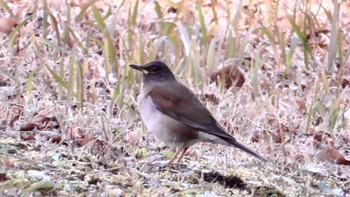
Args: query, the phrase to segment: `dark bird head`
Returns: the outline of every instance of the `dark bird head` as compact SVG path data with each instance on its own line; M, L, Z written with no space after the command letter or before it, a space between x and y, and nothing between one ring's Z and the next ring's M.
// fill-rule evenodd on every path
M152 61L143 65L138 65L134 64L128 65L132 68L142 72L143 73L143 77L144 83L154 83L166 81L171 81L176 80L174 75L166 64L161 61Z

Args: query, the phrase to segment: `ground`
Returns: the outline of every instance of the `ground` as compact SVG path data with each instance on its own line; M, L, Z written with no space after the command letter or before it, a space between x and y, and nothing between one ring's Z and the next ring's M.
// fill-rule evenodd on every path
M0 164L0 196L211 196L350 196L350 113L349 109L350 77L349 47L350 5L345 1L302 1L298 2L281 0L275 1L203 1L186 0L180 1L57 1L1 0L0 25ZM140 118L135 101L142 84L141 75L128 67L129 63L142 64L155 59L162 60L168 64L179 80L191 89L213 114L220 124L239 141L270 160L266 164L235 148L201 142L191 148L183 161L170 167L165 164L174 154L174 149L158 141L145 127Z

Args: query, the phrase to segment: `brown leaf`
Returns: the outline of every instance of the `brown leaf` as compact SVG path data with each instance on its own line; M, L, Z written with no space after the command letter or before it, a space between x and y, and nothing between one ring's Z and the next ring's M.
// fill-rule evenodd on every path
M313 139L313 143L315 148L319 148L321 144L323 141L323 137L324 133L322 132L316 132L318 133L314 133Z
M94 140L94 136L90 134L87 134L83 136L83 139L79 140L76 141L79 146L83 146Z
M295 100L296 103L298 107L299 112L303 112L306 111L306 103L305 99L300 97L296 97Z
M6 174L7 173L0 173L0 182L3 182L8 180L8 178Z
M58 144L62 142L62 136L60 135L55 135L57 136L53 136L50 138L52 143L54 143Z
M341 84L342 88L346 88L345 87L350 85L350 81L348 79L344 78L343 77Z
M215 82L218 84L222 81L221 78L224 77L225 82L225 86L227 89L231 87L232 86L238 87L238 88L242 87L245 82L245 78L243 73L235 66L226 66L216 71L210 71L207 69L204 70L204 74L209 78L211 82Z
M326 150L326 155L329 157L328 160L336 162L338 164L346 165L350 165L350 161L345 159L345 158L337 149L331 148Z
M337 164L350 165L350 161L345 159L345 157L339 151L335 146L334 139L331 134L329 134L323 131L319 131L314 133L313 141L314 145L315 148L320 150L316 155L317 158L321 160L325 160L337 163Z
M251 137L251 141L254 142L260 142L263 138L261 131L260 131L256 129L253 131L253 136Z
M93 1L94 0L80 0L78 4L78 5L80 8L84 8L85 7Z
M59 128L59 125L56 117L54 116L51 117L47 116L42 116L44 117L37 118L37 121L38 129L42 130L49 129L55 129Z
M60 132L56 130L46 130L42 131L38 131L36 132L42 136L44 136L47 140L57 144L61 143L63 139L62 138L62 134L58 133Z
M35 135L33 132L29 132L25 131L20 133L21 139L22 139L26 141L34 141L36 140Z
M19 130L22 131L32 131L33 130L38 126L34 123L28 123L21 125Z
M11 18L0 18L0 32L7 34L9 34L18 24L18 23L15 19Z
M23 111L23 108L21 107L20 107L15 106L11 107L11 115L9 123L10 127L13 127L15 123L19 118L21 115Z
M329 32L330 34L330 30L324 29L322 31L322 29L315 32L313 32L313 31L308 34L307 34L306 38L308 41L310 45L310 46L315 47L317 46L323 48L328 46L327 40L324 39L323 36L328 34Z
M69 129L68 131L68 135L70 139L74 141L79 147L83 146L87 144L93 140L94 140L94 138L91 134L87 134L82 128L76 125L72 125Z
M208 102L210 102L216 105L218 105L220 101L218 97L214 94L204 94L200 96L201 98L201 100Z
M313 143L315 148L322 149L330 148L334 148L334 139L332 135L327 133L323 131L314 131Z
M278 133L272 134L272 136L273 142L278 143L282 143L284 137L283 137L281 132L276 132Z
M107 142L99 139L96 139L93 144L93 145L96 149L101 151L106 149L107 145L108 145Z

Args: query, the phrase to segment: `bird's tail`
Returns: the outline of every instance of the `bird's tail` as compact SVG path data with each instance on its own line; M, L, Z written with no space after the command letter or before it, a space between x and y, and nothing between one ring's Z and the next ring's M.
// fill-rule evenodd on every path
M238 142L234 139L229 141L231 142L230 143L231 145L236 147L254 156L260 160L264 162L267 162L270 161L265 158L261 156L257 153L250 149L244 145Z

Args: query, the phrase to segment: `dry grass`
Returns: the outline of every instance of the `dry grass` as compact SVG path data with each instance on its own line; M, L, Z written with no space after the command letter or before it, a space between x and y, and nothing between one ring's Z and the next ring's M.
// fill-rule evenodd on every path
M191 0L175 1L82 1L78 2L13 0L1 2L0 50L0 161L1 165L0 180L1 195L14 196L48 195L53 196L302 196L350 196L349 148L350 140L349 112L350 78L349 44L350 6L344 1L335 6L331 1L249 1L195 1ZM144 127L135 108L135 97L138 93L141 80L127 65L131 63L143 63L158 58L169 64L180 80L191 88L199 96L214 115L237 139L271 160L270 164L264 164L236 149L209 144L196 144L191 150L183 165L173 168L163 168L159 162L169 159L173 153L156 140ZM219 79L217 84L211 83L207 75L225 66L234 67L235 71L226 77L244 79L244 84L227 86L224 78Z

